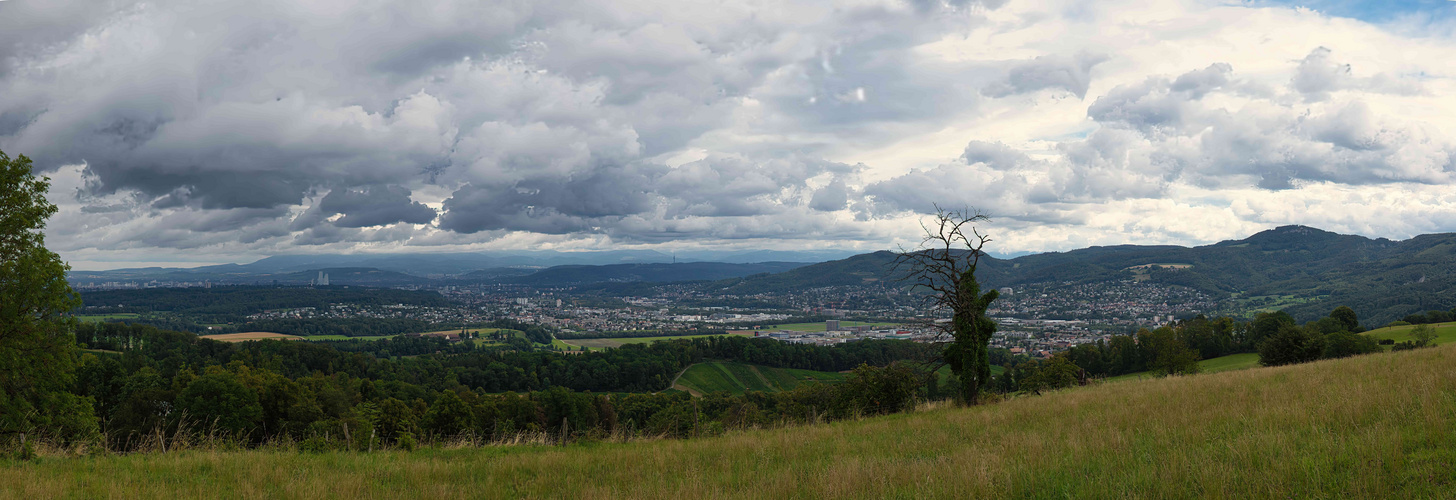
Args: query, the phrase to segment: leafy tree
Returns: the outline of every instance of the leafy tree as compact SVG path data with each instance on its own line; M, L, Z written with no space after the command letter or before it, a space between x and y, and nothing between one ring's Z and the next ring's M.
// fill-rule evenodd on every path
M1248 340L1251 347L1257 348L1262 345L1263 341L1281 331L1285 326L1292 327L1297 324L1291 315L1281 310L1281 311L1257 314L1251 326Z
M48 178L33 175L31 160L22 155L14 159L0 151L0 438L39 431L61 441L95 437L98 428L90 400L70 393L77 360L74 333L75 320L66 315L81 303L66 281L65 274L69 267L54 253L45 248L42 230L48 217L58 210L43 197L49 186Z
M1380 347L1375 340L1369 337L1348 331L1340 331L1325 336L1325 346L1322 358L1339 358L1372 353L1380 351Z
M1339 322L1344 331L1358 333L1360 328L1360 324L1357 316L1353 309L1347 306L1339 306L1332 311L1329 316Z
M1261 343L1258 350L1260 363L1266 366L1273 366L1306 362L1318 359L1324 354L1325 340L1324 335L1313 328L1303 328L1290 325L1281 325L1280 329Z
M985 245L991 241L989 237L978 232L974 223L990 220L985 215L966 211L947 211L937 207L935 230L927 225L921 251L901 251L897 257L897 265L917 287L930 291L927 300L938 310L949 312L952 317L948 324L935 324L950 338L942 353L945 361L960 380L960 400L966 404L976 404L981 391L991 384L989 342L998 325L986 315L986 309L999 295L995 289L982 293L975 275Z
M468 404L460 398L456 392L447 390L442 391L440 395L430 407L423 420L423 429L436 436L456 436L462 434L471 428L472 413Z
M1199 352L1192 349L1181 339L1173 328L1163 327L1150 332L1139 332L1139 344L1147 348L1148 368L1156 373L1161 375L1184 374L1192 374L1198 371Z
M1436 334L1433 328L1428 324L1422 324L1413 328L1409 334L1414 342L1416 347L1425 347L1431 345L1436 338Z
M1039 395L1043 391L1069 387L1077 383L1077 375L1080 369L1063 355L1057 355L1028 367L1030 372L1020 383L1020 390Z
M264 413L255 393L246 387L235 374L217 369L190 382L177 398L177 408L185 413L184 417L199 431L210 431L214 429L230 433L237 433L251 430L257 426Z

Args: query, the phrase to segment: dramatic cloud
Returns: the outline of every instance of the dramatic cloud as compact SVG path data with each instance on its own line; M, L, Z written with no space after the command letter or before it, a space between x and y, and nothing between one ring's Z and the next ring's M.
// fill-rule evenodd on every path
M205 252L225 261L289 251L395 251L419 246L454 248L579 248L675 246L786 248L826 245L873 250L916 239L914 219L937 204L981 206L995 214L1003 251L1060 249L1094 243L1206 243L1289 222L1390 237L1456 229L1453 200L1436 194L1456 183L1456 107L1450 17L1437 12L1349 19L1275 2L1146 2L867 0L830 4L807 2L437 2L428 5L323 1L93 2L0 1L0 150L29 156L56 182L51 197L62 209L49 226L50 242L72 260L132 260L139 251L168 262ZM1363 221L1350 203L1376 203Z

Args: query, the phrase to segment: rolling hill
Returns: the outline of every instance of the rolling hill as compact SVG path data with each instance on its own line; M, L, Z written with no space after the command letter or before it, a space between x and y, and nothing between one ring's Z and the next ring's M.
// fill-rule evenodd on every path
M1283 226L1244 238L1198 247L1122 245L1038 254L1008 259L984 257L977 276L986 287L1016 287L1031 284L1083 284L1137 280L1188 287L1210 294L1225 303L1221 313L1246 313L1294 297L1286 310L1302 321L1318 318L1338 305L1350 305L1368 323L1381 324L1430 309L1449 309L1456 304L1456 234L1431 234L1400 241L1339 234L1302 226ZM709 285L711 290L742 294L791 291L834 286L903 285L894 272L895 253L883 251L798 268L784 273L724 280Z
M654 283L711 280L718 280L760 274L784 272L807 265L807 263L785 262L770 262L746 264L707 262L683 263L620 264L593 266L571 265L550 267L528 275L505 278L504 282L537 286L557 286L599 283L624 283L647 282Z

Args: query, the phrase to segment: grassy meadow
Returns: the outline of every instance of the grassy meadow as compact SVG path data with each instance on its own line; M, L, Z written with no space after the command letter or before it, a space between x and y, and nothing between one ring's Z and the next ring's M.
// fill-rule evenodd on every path
M966 409L934 408L912 413L822 425L734 432L717 438L576 444L564 447L427 448L411 452L303 454L286 448L252 451L197 450L160 454L40 459L31 463L0 462L0 498L71 498L274 497L305 498L913 498L1450 498L1456 495L1456 344L1439 347L1285 366L1087 386Z
M1366 332L1365 335L1380 340L1390 339L1399 342L1411 340L1410 333L1417 325L1403 325L1376 329ZM1456 341L1456 321L1446 323L1431 324L1437 336L1433 342L1438 345L1444 344ZM1389 350L1391 346L1386 345L1381 346Z
M1240 353L1199 361L1200 372L1206 374L1260 367L1258 353ZM1108 378L1104 381L1111 382L1117 381L1155 378L1152 372L1136 372Z
M135 319L139 317L139 314L135 313L115 313L111 314L90 314L76 315L77 319L82 322L105 322L114 320L129 319Z

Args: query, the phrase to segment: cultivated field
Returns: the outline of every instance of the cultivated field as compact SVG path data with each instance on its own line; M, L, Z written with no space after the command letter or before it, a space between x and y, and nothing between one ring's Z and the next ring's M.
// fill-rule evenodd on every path
M375 498L1112 498L1453 498L1456 488L1456 345L1286 366L1088 386L967 409L942 409L832 424L735 433L715 438L554 447L430 448L412 452L302 454L287 447L269 451L205 451L78 458L44 458L31 463L0 462L0 498L191 498L206 497Z
M204 335L200 338L204 338L226 342L240 342L252 340L262 340L266 339L283 340L303 340L303 337L270 332L243 332L240 333Z
M104 322L121 319L134 319L140 316L135 313L115 313L113 314L76 315L76 318L82 322Z
M790 390L803 383L811 383L820 382L831 383L843 381L846 375L840 373L767 367L733 362L705 362L692 365L679 377L678 383L682 388L698 394L723 391L739 394L750 391L776 392Z

